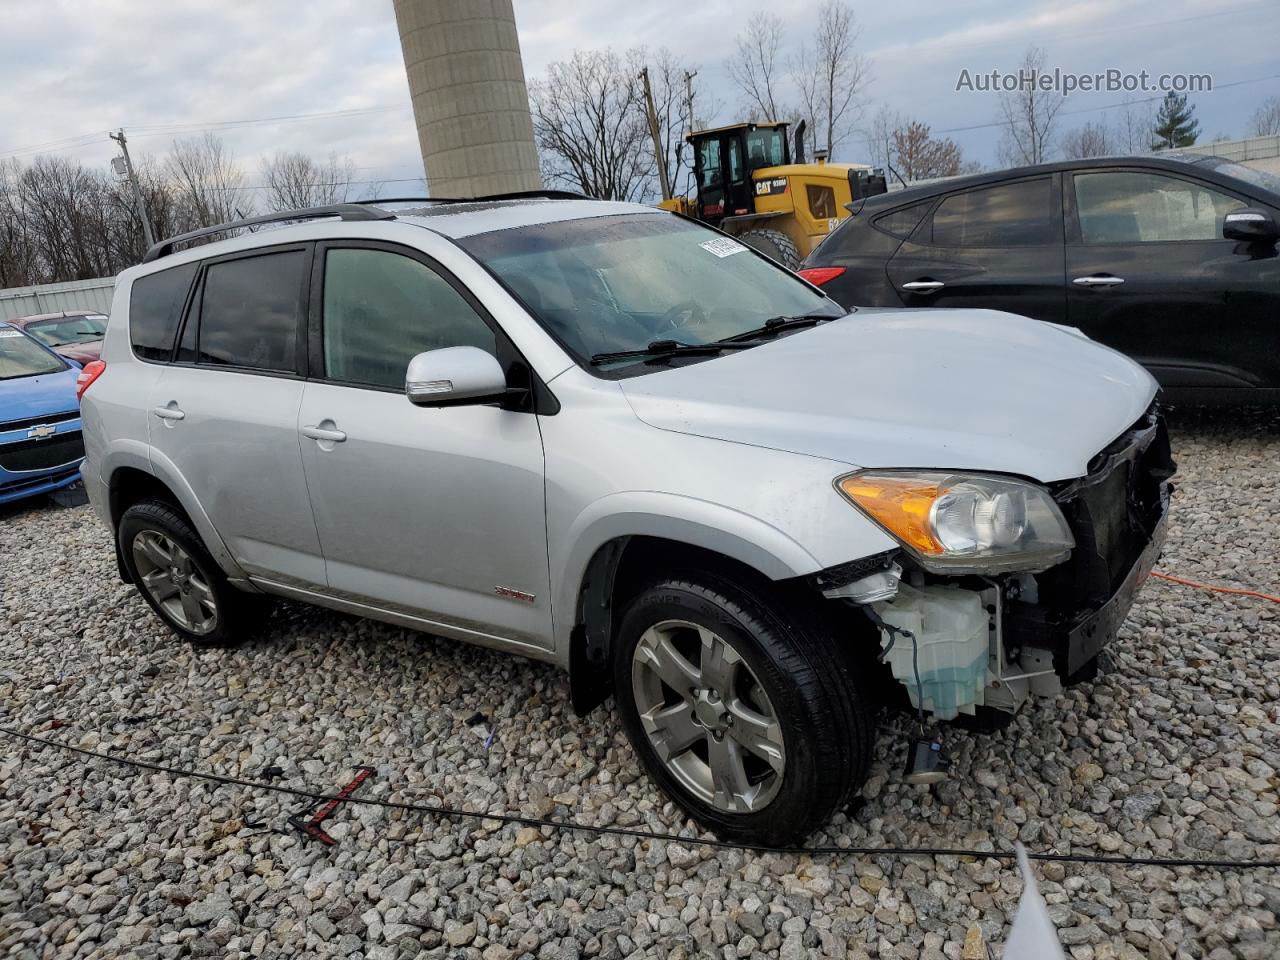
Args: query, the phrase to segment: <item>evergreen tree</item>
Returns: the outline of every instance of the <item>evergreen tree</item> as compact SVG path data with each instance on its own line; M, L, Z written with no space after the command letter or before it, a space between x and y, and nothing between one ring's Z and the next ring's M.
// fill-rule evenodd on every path
M1188 103L1186 94L1171 92L1167 93L1158 110L1154 130L1156 139L1151 148L1156 150L1177 147L1186 147L1195 144L1199 130L1199 122L1193 117L1194 107Z

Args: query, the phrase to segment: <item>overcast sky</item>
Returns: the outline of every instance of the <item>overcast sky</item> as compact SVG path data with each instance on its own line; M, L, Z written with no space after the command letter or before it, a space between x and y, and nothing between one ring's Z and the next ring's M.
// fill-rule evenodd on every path
M390 0L0 0L0 158L55 152L104 166L115 152L104 131L123 125L137 154L162 154L174 137L215 128L257 185L259 159L280 149L351 156L360 180L385 181L421 177L422 169ZM960 70L1014 69L1029 43L1046 48L1049 66L1080 73L1106 70L1209 73L1216 91L1193 96L1204 139L1243 136L1251 113L1264 98L1280 94L1280 0L898 0L892 3L852 3L862 29L860 48L872 65L864 109L866 122L881 103L931 125L935 132L992 122L997 109L993 94L954 92ZM726 0L568 3L563 0L514 0L526 71L532 78L581 47L665 46L696 67L710 94L726 105L718 120L732 120L741 102L723 67L749 6ZM793 48L803 39L820 0L775 0L767 7L788 23ZM1089 109L1121 101L1122 94L1077 94L1064 106L1063 129L1109 116ZM969 158L994 164L999 130L983 129L952 133ZM841 160L867 159L865 145L852 140L839 154ZM340 116L244 123L268 118L352 110ZM388 184L382 193L417 192L415 183Z

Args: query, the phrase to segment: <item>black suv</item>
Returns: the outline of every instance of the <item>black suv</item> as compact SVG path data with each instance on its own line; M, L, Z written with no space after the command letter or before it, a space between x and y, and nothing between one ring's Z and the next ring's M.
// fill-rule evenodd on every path
M853 214L807 258L800 273L846 306L873 305L994 308L1075 327L1144 364L1176 400L1280 400L1280 177L1216 157L1166 152L1159 155L1066 161L948 180L874 197L853 205Z

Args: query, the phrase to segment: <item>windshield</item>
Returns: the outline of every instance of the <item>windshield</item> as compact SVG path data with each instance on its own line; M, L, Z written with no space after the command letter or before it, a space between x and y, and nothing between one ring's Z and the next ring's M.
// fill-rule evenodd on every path
M1209 157L1200 161L1201 164L1214 170L1218 173L1241 181L1255 187L1260 187L1275 195L1273 199L1280 199L1280 176L1219 157Z
M657 214L638 214L545 224L492 232L460 240L461 244L521 298L535 318L586 367L592 355L642 349L658 339L702 345L752 331L772 318L813 315L841 317L846 311L783 268L753 252L735 240L683 219ZM603 375L635 375L656 369L635 358L588 369ZM679 358L681 363L705 361L715 353Z
M57 372L66 369L66 364L59 358L42 348L38 344L18 330L11 327L0 327L0 379L9 379Z
M27 324L26 331L48 345L54 347L99 340L105 335L107 317L99 315L85 315L34 322Z

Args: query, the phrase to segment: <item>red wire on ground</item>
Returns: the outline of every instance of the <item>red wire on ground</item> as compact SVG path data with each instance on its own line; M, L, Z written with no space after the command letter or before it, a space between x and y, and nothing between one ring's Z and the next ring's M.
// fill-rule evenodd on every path
M1249 589L1207 584L1173 575L1155 571L1151 571L1152 576L1183 585L1205 590L1230 594L1249 596L1280 604L1280 596Z

